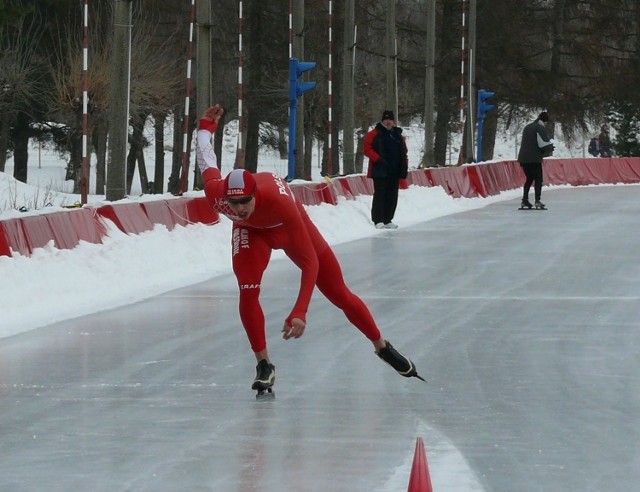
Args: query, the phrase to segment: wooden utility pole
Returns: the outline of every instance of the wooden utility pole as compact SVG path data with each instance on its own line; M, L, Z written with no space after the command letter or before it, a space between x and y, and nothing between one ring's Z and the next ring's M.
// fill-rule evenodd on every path
M435 47L436 37L435 33L436 25L436 0L427 0L426 33L426 43L425 50L426 54L425 93L425 102L424 115L425 129L424 152L422 160L422 167L430 167L435 165L434 141L435 87Z
M397 45L395 5L396 0L387 0L386 18L385 41L386 73L386 91L385 106L384 110L391 110L396 112L395 117L397 122L398 118L397 110L398 102L396 89L397 85L396 65L397 61Z
M197 36L196 47L196 121L199 121L200 116L212 105L211 88L212 83L211 64L211 2L203 1L196 1ZM196 177L194 183L197 188L202 189L202 179L197 165L194 170Z
M354 34L355 24L355 0L345 0L344 44L342 97L343 105L342 119L343 139L343 174L355 174L354 134L354 64L355 38Z
M130 76L131 18L132 11L131 0L115 0L114 21L114 32L112 49L111 72L111 90L109 118L109 157L107 179L106 200L114 201L126 198L126 163L129 109L130 85Z
M466 126L465 130L467 134L465 152L468 161L473 160L474 152L474 138L476 115L476 108L475 104L476 98L475 69L476 33L476 24L477 0L469 0L469 15L468 42L469 46L467 58L468 76L466 96L467 102Z

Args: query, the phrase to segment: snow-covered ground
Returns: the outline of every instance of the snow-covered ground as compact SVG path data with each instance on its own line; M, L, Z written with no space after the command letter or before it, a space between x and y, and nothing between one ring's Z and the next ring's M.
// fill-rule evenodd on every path
M198 224L177 228L170 233L164 226L157 225L154 230L138 236L127 236L112 226L103 245L83 243L73 250L57 250L52 246L38 250L30 257L0 257L0 269L3 281L0 285L0 338L58 321L133 302L221 274L230 272L230 222L223 216L219 225L211 227ZM65 157L36 145L32 149L27 185L12 179L13 161L9 158L5 173L0 173L0 218L53 211L80 201L80 196L70 193L73 184L65 180ZM516 190L486 199L453 199L440 188L412 187L401 192L395 221L402 227L465 210L483 207L498 200L511 199L520 193ZM307 207L308 212L330 244L337 244L380 233L370 223L371 196L362 196L352 201L343 200L337 207L326 205ZM286 176L288 164L273 152L264 152L260 157L259 171L269 171ZM230 125L226 130L222 156L223 176L232 169L236 137ZM419 162L423 130L419 125L406 128L411 163ZM513 159L512 139L507 136L499 139L496 148L496 158ZM140 195L139 179L135 179L130 200L158 200L162 195ZM557 156L572 156L571 149L559 142L556 146ZM207 250L207 256L219 258L218 262L202 262L197 249ZM88 204L99 205L104 203L104 196L90 194ZM314 180L321 180L319 166L314 166ZM152 162L153 148L149 148L147 162ZM34 297L38 299L39 309L32 309ZM171 173L169 164L165 172L165 178ZM22 206L28 208L27 212L17 211ZM96 183L93 171L90 182ZM203 192L188 192L197 196ZM170 163L170 156L167 152L166 161Z

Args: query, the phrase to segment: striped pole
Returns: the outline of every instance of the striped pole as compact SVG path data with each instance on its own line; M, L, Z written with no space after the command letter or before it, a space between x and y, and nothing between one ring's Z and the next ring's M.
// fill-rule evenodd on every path
M293 0L290 0L289 5L289 58L293 58L293 26L292 28L293 20Z
M327 169L329 176L333 175L333 162L332 139L333 128L332 113L332 88L333 68L332 64L333 48L332 30L333 18L333 9L332 0L329 0L329 45L328 68L328 144Z
M244 21L243 14L243 0L239 0L239 54L238 77L238 140L236 164L235 168L245 168L244 160L243 137L244 129L243 106L243 67L244 63L243 40Z
M189 115L191 84L191 75L193 44L193 35L195 20L195 0L191 0L191 17L189 35L187 70L186 92L184 120L183 145L182 173L181 182L181 192L184 193L187 191L188 181L188 143L189 121Z
M89 179L88 172L88 150L87 146L88 136L88 0L84 0L83 11L83 70L82 74L83 96L82 134L82 160L80 188L81 194L81 204L85 205L87 201Z
M464 120L464 97L465 75L465 68L466 34L466 22L467 0L463 0L462 5L462 17L461 40L461 61L460 84L460 92L459 113L460 125Z
M464 142L464 134L465 126L464 122L465 96L465 72L466 38L466 24L467 0L463 0L462 5L461 43L460 87L459 112L459 129L463 135L462 139ZM457 165L460 165L466 161L466 150L465 145L461 145L458 158Z

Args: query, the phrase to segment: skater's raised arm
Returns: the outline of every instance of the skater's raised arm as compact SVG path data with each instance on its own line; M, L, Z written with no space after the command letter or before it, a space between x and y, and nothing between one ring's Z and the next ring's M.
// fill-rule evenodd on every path
M205 184L210 180L221 180L221 174L217 166L217 159L211 141L213 135L217 129L219 120L225 112L218 103L204 111L199 123L199 127L197 137L197 162L200 169L203 180Z

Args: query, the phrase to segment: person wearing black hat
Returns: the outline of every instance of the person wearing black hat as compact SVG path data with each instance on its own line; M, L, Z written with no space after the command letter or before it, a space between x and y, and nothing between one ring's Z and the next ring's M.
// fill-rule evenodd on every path
M402 128L395 126L395 119L392 111L384 110L381 121L373 129L367 133L364 140L364 155L369 158L369 163L367 176L373 179L374 189L371 212L371 218L377 229L394 229L398 226L392 222L397 207L399 184L400 179L406 179L408 172L408 153L405 139L402 133Z
M523 169L526 179L523 188L523 196L520 209L530 209L534 206L528 200L529 191L532 184L534 184L535 204L536 209L546 209L546 207L541 201L541 196L543 177L542 163L544 157L548 157L552 154L554 149L553 140L548 137L545 124L548 120L548 113L544 111L539 115L535 121L525 126L523 130L520 149L518 155L518 161Z

